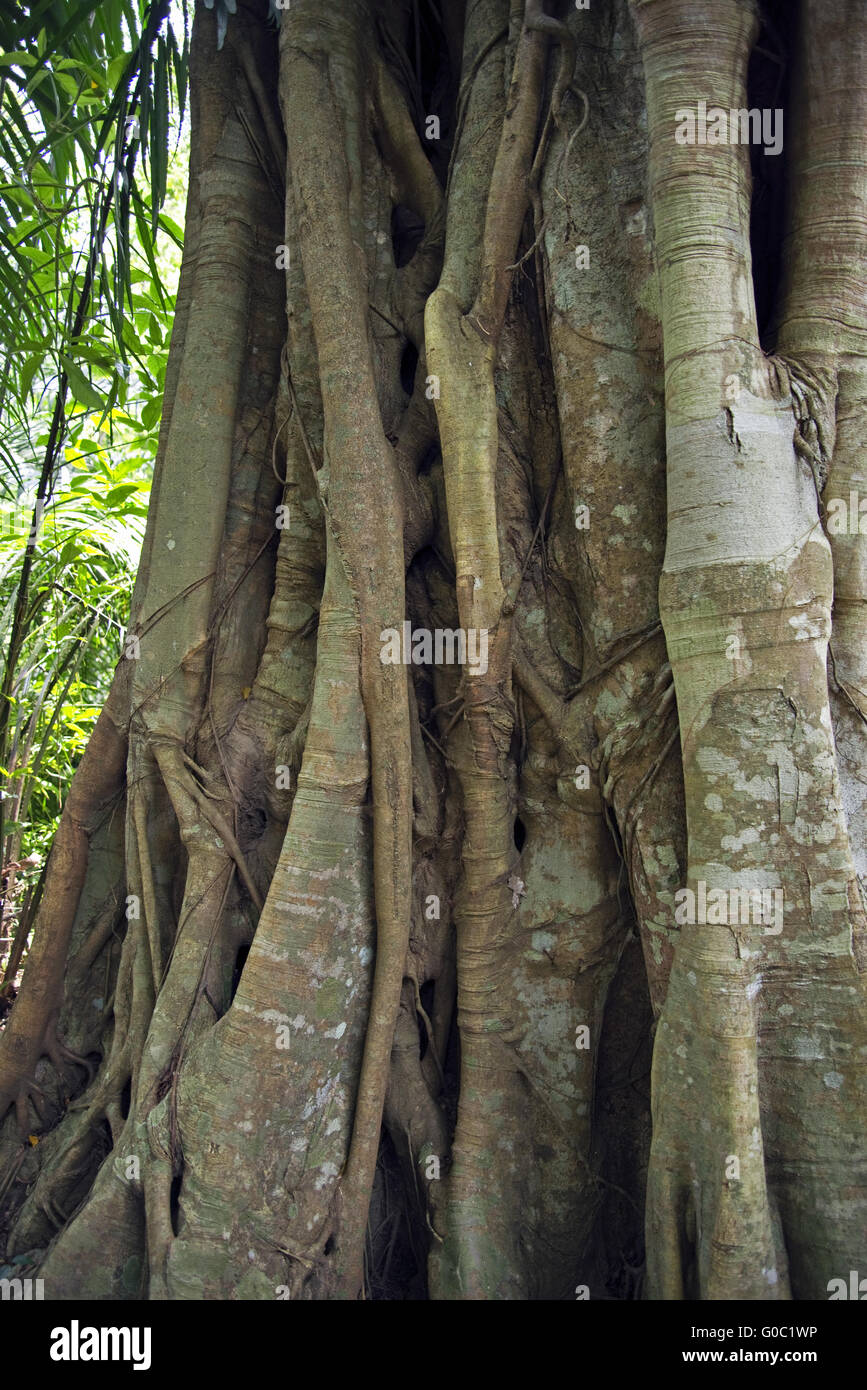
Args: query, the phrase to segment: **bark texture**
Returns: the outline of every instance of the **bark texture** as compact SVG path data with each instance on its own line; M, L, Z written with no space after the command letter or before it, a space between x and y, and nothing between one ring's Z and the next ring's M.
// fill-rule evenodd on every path
M218 52L213 14L197 9L192 51L192 148L186 242L149 525L130 618L142 655L119 663L113 691L67 799L20 998L0 1042L0 1188L8 1255L30 1253L50 1299L313 1299L824 1298L829 1280L867 1263L864 735L867 700L864 535L829 519L866 491L867 41L856 0L802 0L782 41L772 0L615 0L581 9L532 1L296 0L273 28L263 0L239 4ZM676 139L685 109L748 110L767 89L767 51L786 78L783 184L749 143ZM447 659L461 632L469 660Z

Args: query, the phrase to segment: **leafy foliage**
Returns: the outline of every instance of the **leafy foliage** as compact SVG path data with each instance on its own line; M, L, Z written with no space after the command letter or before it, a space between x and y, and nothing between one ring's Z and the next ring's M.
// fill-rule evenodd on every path
M0 767L4 781L2 837L4 903L0 955L45 859L69 781L105 696L121 645L143 531L160 415L182 233L174 212L183 191L183 170L170 159L180 137L187 91L188 11L160 0L146 6L135 0L36 0L4 6L0 16L0 333L0 633L4 674L0 694Z

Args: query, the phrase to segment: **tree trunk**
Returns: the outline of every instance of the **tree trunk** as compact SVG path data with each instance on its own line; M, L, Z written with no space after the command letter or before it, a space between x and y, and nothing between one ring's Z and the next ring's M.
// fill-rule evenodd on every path
M21 995L0 1042L0 1143L9 1255L32 1252L48 1298L826 1298L828 1282L867 1262L867 1176L863 1157L867 845L863 828L867 557L859 523L835 526L864 478L867 43L856 0L801 0L790 37L772 0L616 0L546 13L540 0L344 0L338 7L297 0L271 25L262 0L233 13L219 51L213 13L197 10L192 49L192 143L186 243L149 521L124 659L60 822ZM784 148L683 135L685 112L782 108Z

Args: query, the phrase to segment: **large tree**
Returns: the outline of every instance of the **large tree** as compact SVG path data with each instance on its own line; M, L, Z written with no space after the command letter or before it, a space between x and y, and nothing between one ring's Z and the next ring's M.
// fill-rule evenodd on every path
M72 786L53 849L23 987L0 1043L0 1106L10 1253L35 1251L48 1298L573 1298L816 1298L867 1261L865 1144L867 559L858 492L867 497L867 34L860 0L601 0L557 5L539 0L296 0L268 16L265 0L197 9L191 57L192 142L186 237L151 506L124 658Z

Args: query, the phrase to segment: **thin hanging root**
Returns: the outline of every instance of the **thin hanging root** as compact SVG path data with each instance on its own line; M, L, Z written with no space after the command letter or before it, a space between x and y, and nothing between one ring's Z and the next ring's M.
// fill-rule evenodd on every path
M509 271L515 271L540 250L550 219L542 214L542 205L539 187L550 137L552 124L561 125L560 119L549 110L528 180L528 186L536 231L535 239L525 253L515 262L505 267ZM569 204L557 185L566 179L572 147L576 138L583 132L589 120L590 106L585 92L570 83L567 89L582 100L584 110L581 119L561 151L553 181L554 191L563 203Z
M437 740L427 729L424 725L420 725L422 735L427 738L430 743L435 747L447 764L453 765L453 759L450 758L446 751Z
M832 678L837 689L845 698L856 715L862 722L867 723L867 715L861 703L856 700L855 693L859 696L861 701L867 706L867 695L841 679L838 675L835 657L830 641L828 647L828 657L831 668Z
M194 789L193 793L204 814L223 841L235 864L245 888L260 915L265 904L248 869L242 852L234 834L228 824L214 806L208 803L204 793L193 783Z
M277 176L280 181L279 195L281 202L285 191L286 145L285 137L273 112L272 103L267 96L260 76L246 46L242 45L239 49L242 69L256 103L267 137ZM267 179L273 188L273 172L262 159L258 147L254 143L254 149L259 157Z
M144 906L144 919L148 943L154 995L158 994L162 969L162 951L159 938L159 916L154 889L154 877L148 840L147 811L135 788L131 796L133 836L138 858L138 874Z
M544 33L555 39L561 45L561 60L547 115L528 179L528 186L537 232L535 241L523 258L508 269L514 269L538 250L549 219L543 217L539 190L553 124L562 131L562 103L568 92L581 99L583 106L582 117L561 152L553 182L554 190L564 203L568 203L557 187L565 178L574 141L582 133L589 119L590 107L586 93L573 85L576 56L576 43L565 24L546 15L543 10L541 0L527 0L525 25L528 30Z
M524 559L520 573L515 582L511 591L505 595L501 611L506 618L513 614L525 575L543 527L562 467L563 458L562 451L560 451L534 533ZM509 266L510 270L517 267Z
M630 654L662 631L662 623L657 619L643 629L632 643L599 665L587 676L582 679L577 686L571 688L565 692L564 700L570 701L609 671L618 666ZM624 633L616 640L621 640L632 634Z
M43 1213L58 1230L70 1219L71 1213L58 1217L59 1204L65 1203L71 1190L87 1167L92 1149L98 1138L97 1123L106 1112L102 1100L107 1086L103 1080L89 1099L82 1098L78 1106L68 1106L66 1115L76 1111L71 1133L64 1130L65 1141L62 1149L55 1159L40 1172L35 1185L27 1199L34 1213ZM18 1226L15 1236L20 1237L22 1233ZM23 1148L18 1163L27 1151ZM60 1194L55 1200L54 1193Z
M64 1062L73 1064L81 1067L86 1071L89 1084L94 1080L95 1070L92 1062L87 1058L78 1054L64 1044L58 1036L56 1029L56 1022L51 1022L47 1031L44 1046L44 1051L59 1072Z
M545 14L542 5L542 0L527 0L525 12L525 27L528 31L543 33L555 39L561 45L561 59L557 77L551 99L551 115L558 124L563 97L570 87L575 66L576 50L576 42L566 24Z
M66 1224L68 1220L68 1214L62 1212L49 1193L45 1197L38 1201L37 1205L39 1209L46 1217L51 1225L57 1230L61 1230Z
M444 1236L437 1232L431 1223L428 1211L425 1207L424 1215L427 1228L436 1241L440 1244L444 1244Z
M184 764L186 760L182 752L165 750L158 759L164 778L167 782L174 779L185 793L193 799L223 842L238 871L241 881L260 914L263 908L263 900L248 868L242 852L233 832L219 811L214 807L208 794Z
M446 1091L446 1081L437 1051L432 1023L422 1003L417 975L414 971L410 977L414 990L416 1009L424 1023L428 1045L436 1065L443 1091Z
M441 736L444 742L446 740L454 727L464 714L466 709L466 703L465 698L461 695L461 703L459 707L452 716L447 726L443 731Z
M219 791L211 792L207 790L206 783L213 783L215 778L191 758L185 751L182 756L185 765L191 770L200 786L202 792L212 800L220 800L220 795Z
M186 1051L189 1028L199 999L205 995L218 1018L219 1011L207 991L205 982L213 948L225 909L232 880L232 867L228 865L228 872L219 907L215 915L211 932L202 959L197 983L181 1028L177 1044L168 1064L167 1073L170 1079L169 1124L169 1141L173 1172L180 1171L182 1156L178 1118L178 1086Z
M457 703L462 702L463 697L460 692L447 701L442 702L433 706L430 712L431 717L437 713L450 708Z
M301 1265L307 1270L314 1270L322 1264L324 1247L334 1232L334 1227L331 1222L327 1222L313 1241L301 1249L284 1242L279 1242L257 1230L253 1234L266 1246Z
M643 775L632 794L624 812L624 820L631 813L639 795L644 790L645 786L650 787L664 764L668 755L677 742L680 735L679 725L675 722L675 727L659 753Z

